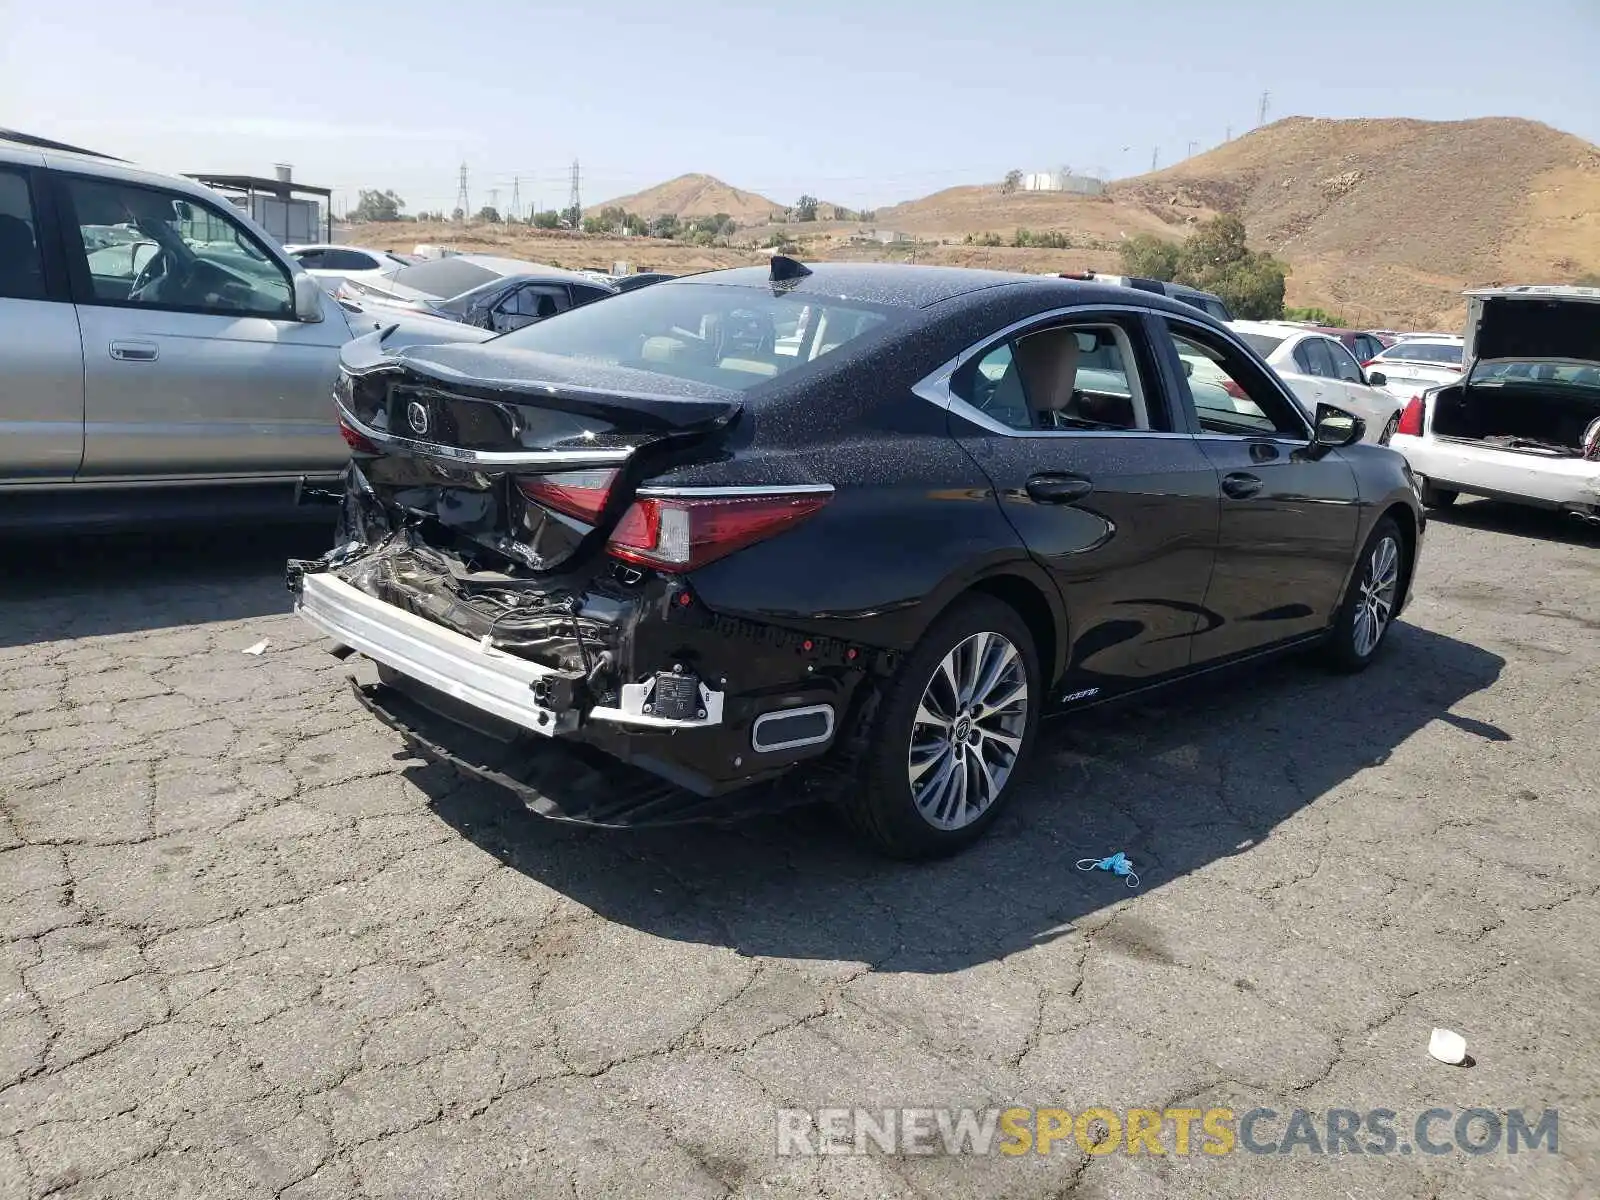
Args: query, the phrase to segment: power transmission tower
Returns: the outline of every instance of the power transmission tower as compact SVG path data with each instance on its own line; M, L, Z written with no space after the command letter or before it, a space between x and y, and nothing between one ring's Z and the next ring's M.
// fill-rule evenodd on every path
M578 224L581 218L580 167L579 161L575 159L571 168L571 183L569 205L569 209L574 227Z
M1190 140L1188 144L1186 157L1192 157L1198 144L1196 140Z
M1157 171L1159 148L1157 147L1152 149L1151 170L1153 173L1156 169Z
M510 218L517 221L522 221L520 191L520 177L514 177L510 210Z
M1258 126L1265 123L1269 107L1270 95L1269 91L1263 91L1260 98L1258 110Z
M1226 126L1225 133L1225 141L1231 141L1231 124Z
M490 197L490 206L498 214L498 200L499 188L491 188L489 193Z
M463 222L470 214L470 208L468 194L468 170L467 165L464 161L459 168L459 182L456 206L462 215Z

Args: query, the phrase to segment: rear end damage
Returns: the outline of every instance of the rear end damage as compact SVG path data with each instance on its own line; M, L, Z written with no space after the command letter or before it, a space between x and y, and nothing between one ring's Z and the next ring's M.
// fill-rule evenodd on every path
M352 448L336 548L319 560L291 562L287 578L301 616L334 641L338 653L358 652L378 665L379 682L358 689L362 703L424 753L513 788L540 814L610 826L696 819L777 802L778 789L742 793L721 806L706 801L785 775L801 763L843 765L872 673L888 669L887 656L788 628L711 611L694 592L694 569L804 518L827 501L831 488L812 482L762 488L670 488L656 482L674 467L726 457L723 434L739 413L736 402L452 380L444 372L375 353L364 363L359 347L339 385L340 420Z

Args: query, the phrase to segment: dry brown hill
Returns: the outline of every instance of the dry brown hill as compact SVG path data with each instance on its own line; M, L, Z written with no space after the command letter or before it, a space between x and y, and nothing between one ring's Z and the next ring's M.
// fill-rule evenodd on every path
M1441 123L1406 119L1342 120L1290 117L1171 167L1113 185L1111 195L1119 208L1137 208L1174 223L1213 211L1235 212L1245 223L1253 245L1271 250L1290 264L1289 303L1322 305L1358 321L1397 319L1424 325L1460 315L1462 286L1497 282L1565 282L1600 269L1600 147L1536 122L1504 117Z
M993 233L1010 236L1018 229L1063 231L1081 242L1116 241L1139 232L1152 232L1178 236L1169 223L1142 205L1118 206L1108 197L1090 197L1048 192L1004 192L999 184L952 187L919 199L877 210L874 223L881 229L892 229L932 238L961 238L968 234Z
M647 218L669 214L683 219L726 213L741 225L761 224L773 217L782 218L786 210L784 206L756 193L741 190L709 175L691 172L637 193L613 199L586 209L591 215L606 207L619 207Z

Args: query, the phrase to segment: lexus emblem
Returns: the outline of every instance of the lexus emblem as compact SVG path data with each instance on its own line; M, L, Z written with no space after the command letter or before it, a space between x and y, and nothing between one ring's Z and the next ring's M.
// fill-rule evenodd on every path
M425 435L429 429L429 417L428 412L424 405L417 401L413 401L408 404L406 411L407 422L411 430L418 435Z

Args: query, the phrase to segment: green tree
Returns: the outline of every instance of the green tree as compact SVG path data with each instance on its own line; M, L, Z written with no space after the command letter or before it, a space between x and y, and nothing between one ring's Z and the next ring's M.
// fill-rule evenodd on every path
M565 227L575 230L580 229L583 223L583 215L580 207L572 206L562 211L561 216L562 223Z
M856 214L856 220L862 223L870 223L876 220L876 211L871 209L861 209Z
M649 223L649 234L653 237L663 239L672 239L678 237L681 231L680 221L675 214L661 214L651 219Z
M360 190L357 204L349 215L351 220L358 221L387 222L401 220L401 212L406 203L391 190Z
M795 205L794 210L797 220L804 222L816 221L819 202L814 196L807 194L800 197Z
M632 236L644 236L648 231L648 225L644 218L635 213L629 212L624 214L621 225L622 230Z
M450 219L455 222L462 222L465 218L465 214L463 209L458 207L452 210Z
M537 228L551 230L560 228L562 219L561 214L555 210L546 210L533 215L532 224Z
M1128 275L1168 281L1173 280L1179 268L1180 247L1178 243L1168 241L1149 234L1140 233L1122 242L1121 253L1123 269Z
M501 216L497 209L491 206L484 206L479 210L474 219L481 223L501 223Z
M1266 319L1282 317L1287 266L1266 253L1249 250L1244 224L1237 216L1221 215L1200 226L1180 249L1175 280L1220 296L1237 317L1244 319Z
M1344 327L1348 324L1342 315L1331 313L1319 307L1303 307L1299 308L1284 308L1283 317L1288 320L1312 322L1319 325L1340 328Z
M1018 169L1012 169L1005 174L1001 188L1002 192L1008 194L1016 192L1021 188L1023 180L1023 173Z

